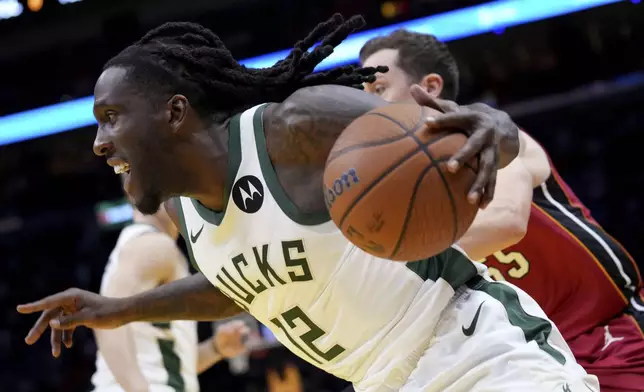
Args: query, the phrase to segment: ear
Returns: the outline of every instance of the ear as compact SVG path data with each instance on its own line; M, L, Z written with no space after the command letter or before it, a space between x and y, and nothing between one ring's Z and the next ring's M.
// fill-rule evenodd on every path
M431 73L424 76L421 80L419 84L424 89L433 97L436 98L440 97L444 86L444 82L441 76L435 73Z
M178 131L186 120L187 119L189 107L190 107L188 99L184 95L177 94L170 98L167 103L168 107L168 121L170 125L174 132Z

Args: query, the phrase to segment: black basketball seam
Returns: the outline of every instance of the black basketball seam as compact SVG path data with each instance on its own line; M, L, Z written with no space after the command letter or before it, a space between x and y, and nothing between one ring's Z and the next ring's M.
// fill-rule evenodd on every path
M394 163L384 171L369 184L358 197L356 197L349 206L344 213L337 226L340 228L342 227L345 220L358 202L368 194L379 182L396 169L396 168L416 154L421 151L421 147L413 150Z
M373 147L387 144L395 142L403 139L409 136L406 133L401 135L397 136L387 139L369 142L364 143L347 147L341 150L337 151L330 155L327 161L327 164L331 163L334 160L345 154L354 150L362 148Z
M413 132L417 130L423 122L422 119L422 115L420 120L415 126L412 130L408 130L405 126L396 119L385 114L378 112L370 112L366 114L365 115L365 116L369 115L382 117L394 123L400 127L403 131L405 135L410 136Z
M419 176L414 187L407 209L404 222L400 232L400 234L393 251L392 252L389 257L391 260L396 255L399 249L405 234L410 219L418 189L424 178L434 166L433 164L425 168L425 169Z
M442 171L439 166L438 172L442 182L447 191L448 198L449 198L452 211L453 223L453 229L452 242L454 242L456 238L458 231L458 222L457 211L455 201L452 193L448 183ZM420 147L425 153L431 161L433 166L438 165L438 161L432 155L428 148L431 144L423 144L421 140L414 134L409 134L417 143ZM423 109L421 106L421 123L422 121L422 115Z

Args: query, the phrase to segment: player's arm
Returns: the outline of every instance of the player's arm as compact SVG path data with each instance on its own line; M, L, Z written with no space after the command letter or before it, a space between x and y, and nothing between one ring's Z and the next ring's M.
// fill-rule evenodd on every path
M201 373L223 359L235 357L243 353L246 349L243 339L248 336L250 330L246 324L240 320L233 320L220 325L215 332L213 337L200 343L198 349L197 373Z
M340 133L354 120L369 111L390 104L379 98L357 89L340 86L323 85L299 89L281 103L270 105L264 114L264 120L268 151L272 162L276 169L289 169L300 170L300 175L309 175L316 169L323 168L329 153ZM498 126L486 113L470 111L467 115L467 121L452 121L452 127L460 128L470 135L468 143L456 154L460 160L465 161L480 152L480 168L477 180L471 192L482 195L484 189L493 188L495 174L499 163L503 166L516 157L519 149L517 129L513 126L511 130ZM420 104L425 104L426 95L416 93L415 98ZM307 212L307 206L302 204L297 200L292 200L302 211ZM319 207L322 196L321 190L314 205ZM302 168L311 168L310 173L303 173ZM288 195L296 197L295 193L286 189Z
M495 194L492 200L484 210L480 210L470 228L458 242L459 246L463 248L473 260L480 260L497 251L518 243L526 234L531 208L533 189L544 181L549 174L549 165L544 152L539 145L522 131L520 137L521 146L519 156L504 168L498 171Z
M135 321L162 322L181 320L210 321L231 317L243 311L232 300L224 295L201 273L193 275L129 297L117 298L103 296L75 288L61 292L31 303L17 306L17 310L24 314L42 312L40 316L25 338L26 344L33 344L39 339L49 326L53 328L51 342L53 351L59 352L64 336L66 346L71 347L71 332L78 326L101 329L113 329ZM172 201L165 203L166 210L179 228L178 217Z
M149 233L133 239L126 243L120 252L118 263L113 264L108 277L104 278L100 293L105 296L121 298L137 294L145 288L156 287L172 278L174 267L180 260L181 256L171 239L164 235L157 233ZM131 326L125 325L112 330L94 330L98 347L115 379L122 388L127 391L147 391L149 386L138 364L136 348Z

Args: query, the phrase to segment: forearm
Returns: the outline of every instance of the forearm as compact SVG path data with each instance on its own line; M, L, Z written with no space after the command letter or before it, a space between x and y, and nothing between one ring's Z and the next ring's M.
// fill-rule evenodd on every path
M495 252L513 245L520 241L525 234L525 229L517 224L507 222L515 222L517 212L503 208L489 208L479 211L477 217L466 233L457 243L468 255L473 261L481 260Z
M142 321L155 322L164 322L178 320L210 321L233 316L243 311L234 302L224 295L215 287L211 284L203 274L200 273L166 284L134 296L124 299L123 309L124 317L128 322Z
M149 385L142 372L137 361L136 346L129 326L124 326L113 330L94 330L99 351L102 355L115 380L126 391L131 392L148 391Z
M199 374L208 369L215 364L224 358L214 349L214 344L213 339L208 339L208 340L201 342L198 347L198 352L197 373Z
M475 219L470 227L457 244L467 252L469 257L474 260L480 260L495 252L513 245L522 239L526 232L530 214L533 190L531 176L524 166L520 158L518 158L505 168L498 172L496 189L494 198L484 210L479 210Z

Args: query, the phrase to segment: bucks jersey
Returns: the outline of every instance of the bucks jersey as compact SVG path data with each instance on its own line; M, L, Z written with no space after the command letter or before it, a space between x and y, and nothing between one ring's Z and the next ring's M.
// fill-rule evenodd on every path
M180 197L178 202L183 234L197 268L227 296L271 329L279 341L303 359L340 378L365 384L400 385L411 372L426 349L441 313L454 297L455 289L478 274L477 267L457 249L452 248L431 259L409 263L394 262L378 258L366 253L349 242L325 213L303 215L289 199L279 182L268 156L262 122L263 104L233 118L229 126L229 171L227 180L225 210L218 212L210 210L196 200Z
M199 388L197 377L197 327L195 321L174 321L170 323L152 323L138 322L129 324L124 328L130 328L135 346L138 365L143 375L149 384L151 392L166 391L197 392ZM134 224L123 229L115 247L110 256L102 280L102 287L106 286L113 277L121 261L119 254L125 243L141 235L156 231L154 227L143 224ZM92 380L96 392L112 392L123 391L112 374L105 359L99 350L97 354L96 367ZM177 263L174 279L179 279L189 275L186 263ZM142 283L136 292L141 292L154 287L147 287Z

